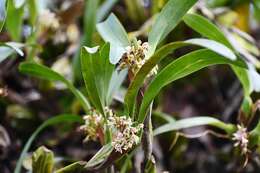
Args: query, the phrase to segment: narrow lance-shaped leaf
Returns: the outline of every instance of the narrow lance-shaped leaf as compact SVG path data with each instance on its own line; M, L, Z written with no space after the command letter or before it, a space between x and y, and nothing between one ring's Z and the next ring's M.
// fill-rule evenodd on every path
M84 31L83 36L81 40L80 47L83 46L87 46L91 47L92 46L92 42L93 36L96 30L96 19L97 11L99 3L99 0L87 0L89 1L85 1L84 16L84 20L83 18L84 25L83 27ZM81 72L81 65L80 56L81 50L79 49L73 58L73 68L74 76L76 80L82 79Z
M111 144L106 144L87 162L84 161L76 162L58 170L54 173L74 173L85 172L90 169L94 168L99 165L108 158L113 150L113 148Z
M92 158L88 161L85 167L86 168L90 168L94 167L99 164L103 162L106 158L108 158L111 153L113 150L113 145L112 147L111 143L104 145Z
M56 116L47 120L40 126L36 129L36 130L30 137L26 143L24 147L17 163L15 169L14 173L19 173L21 172L22 164L23 161L26 156L27 153L31 145L34 140L42 130L49 126L55 125L61 123L72 123L74 122L83 123L83 118L77 115L73 115L65 114L67 115L62 115Z
M25 63L20 64L19 68L20 72L33 76L48 80L55 81L60 81L64 83L71 91L74 94L81 104L85 111L88 111L90 108L89 102L88 101L80 91L74 87L71 83L58 73L45 66L34 63L30 63L25 62Z
M181 42L176 42L170 43L164 46L157 51L156 52L141 68L136 75L133 81L130 85L125 98L126 108L130 115L132 115L134 110L134 104L133 100L136 98L138 91L143 84L144 81L147 75L155 66L157 64L164 58L174 50L184 46L193 45L201 46L209 49L232 60L236 59L236 55L227 47L226 46L212 40L204 39L191 39Z
M110 11L113 7L119 0L107 0L103 2L100 6L97 12L97 21L100 22L104 19L105 16L106 18L107 13L108 15Z
M23 19L24 9L24 5L18 8L15 7L15 3L14 0L9 0L8 3L8 8L6 21L6 25L5 25L7 30L10 34L13 40L18 41L20 40L22 29Z
M175 131L183 129L188 128L205 125L208 125L216 127L221 129L225 131L229 134L233 132L235 128L235 126L231 124L227 124L215 118L209 117L195 117L191 118L187 118L183 119L173 122L168 123L161 126L154 130L154 135L158 135L166 132Z
M204 36L208 38L216 41L223 44L229 48L232 49L234 49L228 40L219 28L209 21L209 20L202 16L197 14L189 14L191 13L187 14L183 17L183 21L190 27L197 32Z
M207 19L204 17L200 15L196 14L186 14L183 19L186 24L197 32L201 34L203 36L216 41L223 44L232 50L235 50L229 41L220 29ZM231 65L232 68L235 73L240 81L243 87L245 95L248 96L251 94L252 90L252 88L249 77L248 72L246 69Z
M205 47L225 57L232 60L236 60L237 58L235 54L230 49L224 45L213 40L203 39L199 38L201 39L191 39L184 42L200 46Z
M157 75L148 87L144 95L139 114L138 119L139 122L143 122L145 118L146 113L149 106L152 101L163 87L172 82L178 79L182 78L203 68L209 66L219 64L231 64L236 65L242 67L246 67L246 65L241 61L232 61L209 50L198 50L200 51L195 51L184 56L179 58L168 65Z
M120 87L125 79L127 75L128 71L128 69L124 69L120 71L116 70L113 72L109 85L109 87L107 95L107 103L109 104L112 100L114 96L115 92L117 92L120 88Z
M155 22L148 36L148 41L150 46L149 51L149 56L150 56L154 53L156 48L160 42L161 41L169 34L169 32L173 30L178 24L187 11L198 1L196 0L169 0L162 10L156 18Z
M99 33L105 41L110 43L110 56L109 54L110 61L112 64L116 64L118 62L122 55L125 51L125 47L129 46L130 45L130 41L129 40L126 32L122 25L115 15L112 13L104 22L97 24L97 29Z
M99 84L100 82L101 76L99 75L104 75L99 71L97 70L102 70L98 68L99 66L97 62L97 61L99 58L99 53L98 51L99 47L87 48L89 47L83 47L81 51L81 65L82 73L86 88L91 102L95 107L97 109L102 113L104 114L104 109L103 111L104 105L104 100L102 100L101 91L101 87L96 84Z
M164 58L169 54L175 50L175 49L188 45L188 43L180 42L174 42L166 45L161 48L150 58L148 60L141 68L137 73L134 78L132 82L129 87L125 96L125 110L127 114L134 116L134 112L135 102L139 89L140 89L144 82L146 77L151 70Z

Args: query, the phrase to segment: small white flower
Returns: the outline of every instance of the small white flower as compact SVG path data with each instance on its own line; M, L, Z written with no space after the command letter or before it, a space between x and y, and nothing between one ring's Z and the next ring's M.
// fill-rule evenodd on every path
M237 126L238 129L233 135L232 141L233 140L235 141L234 146L236 147L240 147L242 151L243 154L246 154L248 151L248 141L249 143L248 139L249 135L248 134L247 129L240 125Z
M117 116L111 109L107 108L105 108L105 113L107 118L106 122L104 118L100 113L95 110L91 110L89 114L83 117L85 121L85 124L80 128L85 131L87 135L86 140L95 140L99 137L100 131L101 129L101 135L103 132L103 135L106 127L107 127L111 130L112 136L112 146L114 147L115 151L122 153L130 149L135 145L136 145L140 142L140 138L138 134L141 130L143 128L143 124L140 124L134 127L134 123L130 117L124 116Z
M138 40L136 45L128 46L125 48L126 52L127 53L124 53L119 63L119 67L122 69L127 68L129 68L133 74L136 74L141 67L145 64L148 59L147 55L149 47L149 46L148 42L146 42L142 43L141 40ZM156 65L148 75L148 77L157 74L158 68Z

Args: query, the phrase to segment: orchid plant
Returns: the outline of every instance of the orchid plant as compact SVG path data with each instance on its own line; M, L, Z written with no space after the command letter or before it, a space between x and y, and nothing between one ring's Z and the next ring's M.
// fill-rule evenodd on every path
M143 172L156 172L156 161L152 154L153 142L153 137L169 131L178 131L182 129L198 126L206 125L221 129L224 136L234 143L234 147L238 147L241 151L243 156L247 158L254 148L260 144L260 122L250 131L246 128L256 114L259 104L253 103L250 97L251 93L260 90L259 83L260 77L257 71L260 63L255 59L247 59L236 47L231 39L227 38L221 30L208 19L198 14L188 12L198 0L169 0L160 13L153 17L153 23L146 40L141 40L127 33L116 16L111 13L105 21L97 24L96 28L105 43L99 46L91 47L83 46L80 53L81 71L84 80L86 93L76 87L61 75L47 67L33 62L25 62L20 65L20 72L43 79L63 82L79 101L84 112L84 116L70 115L62 115L51 118L39 127L26 144L19 160L15 173L20 173L22 162L32 142L42 129L50 125L62 122L77 122L81 123L80 129L85 136L85 141L93 140L99 142L103 147L88 161L79 161L60 169L55 169L56 173L71 172L99 171L110 168L118 160L127 155L132 156L141 145L144 157L141 168ZM244 121L239 122L238 125L224 122L213 117L205 116L169 121L153 130L152 121L153 101L159 93L163 87L206 67L219 64L230 66L243 86L244 100L241 106L241 110L244 114ZM171 42L166 44L162 41L182 21L187 25L200 34L204 38L194 38L183 41ZM45 158L52 158L45 165L45 172L54 172L53 154L45 148L40 148L33 154L33 165L37 165ZM126 77L130 81L123 99L121 100L124 110L119 112L113 108L112 103L115 94L121 86ZM176 50L187 46L200 47L174 60L164 67L160 69L160 62Z

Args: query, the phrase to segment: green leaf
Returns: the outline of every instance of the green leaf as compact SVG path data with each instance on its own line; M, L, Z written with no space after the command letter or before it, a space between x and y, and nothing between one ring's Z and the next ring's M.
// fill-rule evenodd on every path
M162 10L156 18L155 22L148 36L148 41L150 46L149 53L150 56L154 53L156 48L158 45L178 24L187 11L198 1L196 0L169 0Z
M125 47L129 46L130 45L130 41L129 40L126 32L122 25L115 15L112 13L104 22L97 24L97 29L98 31L101 36L105 41L110 43L110 53L109 57L110 61L112 64L116 64L118 62L122 55L125 51Z
M84 39L85 39L83 43L84 45L91 46L92 44L92 38L95 31L96 25L96 17L99 1L100 0L88 0L86 5L86 9L84 11Z
M173 42L164 46L157 51L156 52L153 56L148 59L146 63L142 66L140 70L138 71L129 87L125 96L125 108L128 115L134 116L134 113L135 101L139 90L143 84L148 74L159 62L169 54L173 52L176 49L188 45L188 43L180 42Z
M199 33L203 36L216 41L223 44L232 50L234 50L234 48L226 37L221 30L207 19L204 17L197 14L186 14L183 19L184 19L184 22L190 27ZM248 70L246 69L231 65L232 68L235 73L240 81L243 87L244 91L245 94L249 96L252 91L249 77L248 72Z
M249 77L248 72L246 69L234 66L230 66L232 67L232 69L236 75L239 79L239 80L241 83L243 88L244 94L247 97L249 97L253 90L253 88Z
M35 27L37 19L39 8L38 10L37 0L27 0L29 13L31 15L29 16L30 24L33 26L31 27Z
M85 166L87 162L83 161L79 161L77 162L76 162L67 166L56 171L54 172L57 173L81 173L86 172Z
M83 30L84 28L83 38L81 39L80 46L92 46L93 36L96 30L96 19L97 11L99 3L99 0L87 0L89 1L85 1L84 16L84 23ZM79 49L73 58L73 68L74 76L75 80L79 80L82 79L81 72L81 64L80 57L81 49Z
M129 17L132 21L132 22L136 23L140 23L144 22L145 18L145 8L143 4L144 3L138 0L124 0L126 7L127 16L129 16Z
M256 126L250 133L250 145L251 143L254 147L254 145L259 145L260 143L260 122L259 120Z
M112 147L111 143L104 145L92 158L88 161L85 167L86 168L92 168L98 165L108 158L110 154L111 154L113 150L113 145Z
M215 118L209 117L194 117L190 118L187 118L183 119L173 122L171 122L161 126L154 130L154 134L155 136L166 132L175 131L183 129L188 128L205 125L208 125L216 127L221 129L225 131L229 134L233 132L235 128L235 126L231 124L227 124Z
M81 50L81 65L82 73L85 84L88 94L89 98L91 102L95 107L97 109L102 113L103 113L103 106L101 98L97 85L96 86L95 75L94 66L97 64L92 61L94 61L98 58L99 54L98 53L98 47L89 48L87 47L83 47Z
M237 59L236 55L231 51L233 50L231 50L224 45L213 40L204 39L200 39L196 38L197 39L192 39L185 41L187 43L200 46L207 48L227 58L232 60L236 60Z
M74 122L83 123L82 117L81 117L77 115L64 114L66 115L62 115L56 116L47 120L40 126L36 129L36 130L31 136L26 143L24 147L17 163L16 166L14 173L20 173L21 171L22 163L31 145L34 140L42 130L49 126L55 125L61 123L72 123Z
M6 22L6 28L7 30L10 34L13 40L18 41L20 41L21 34L23 21L24 5L18 8L15 7L15 5L14 0L9 0L8 3L8 8Z
M236 65L242 67L246 67L246 65L241 61L232 61L209 50L198 50L200 51L195 51L184 56L179 58L168 65L158 74L157 75L148 87L144 95L139 114L138 118L138 122L143 122L145 118L146 113L149 106L152 101L163 87L172 82L178 79L182 78L203 68L209 66L219 64L231 64Z
M120 71L116 70L113 72L109 85L109 87L107 95L107 102L108 104L111 103L112 100L114 95L120 88L120 87L124 81L128 73L128 69L124 69Z
M24 62L26 63L21 63L19 67L20 72L33 76L48 80L53 81L58 81L62 82L66 85L79 101L86 112L90 109L90 105L89 105L88 101L81 92L72 85L72 83L67 80L62 76L58 73L45 66L34 63L28 62Z
M113 148L111 144L106 144L87 162L83 161L76 162L58 170L54 173L78 173L85 172L90 169L94 168L99 165L108 158L113 150Z
M211 40L203 39L192 39L190 40L184 41L174 42L167 44L154 53L155 54L143 65L134 78L133 82L130 85L127 91L125 98L126 110L130 115L134 115L134 106L135 102L132 101L136 99L136 98L138 91L141 87L143 84L148 73L164 58L169 54L173 52L174 50L179 48L182 47L190 45L196 45L211 49L212 50L221 55L225 55L228 57L235 58L235 56L230 49L219 43L215 42ZM221 48L217 49L213 49L213 46L217 47L215 45L219 46Z
M98 22L102 21L105 17L111 10L113 7L119 0L105 0L107 1L103 2L99 8L97 14L97 20Z
M8 42L0 44L0 63L11 55L16 52L21 56L24 56L24 54L22 50L21 49L24 45L25 44L14 42Z
M54 162L54 155L52 151L43 146L41 147L40 147L33 153L32 158L32 172L35 173L51 173L53 172Z
M213 40L223 44L229 48L233 50L233 48L229 41L228 40L219 28L209 21L209 20L202 16L197 14L187 14L183 17L183 21L190 27L194 30L201 34L201 35Z
M124 79L123 77L122 79L122 75L118 75L116 76L117 81L113 81L111 80L112 78L115 67L115 66L110 63L109 58L109 54L110 48L108 43L104 45L100 51L100 56L99 58L100 62L100 66L98 67L100 70L103 69L103 71L101 71L100 82L100 88L103 87L102 93L102 97L104 100L106 105L108 106L110 102L109 101L110 88L111 82L119 82L116 84L120 86L119 87L115 89L118 89L121 85ZM113 95L113 90L112 93Z
M109 105L106 103L110 80L112 76L112 74L114 70L114 65L110 64L109 59L109 44L105 44L101 49L102 50L98 51L98 47L91 48L87 47L83 47L82 50L81 56L82 72L88 94L93 105L102 113L104 112L103 109L105 105Z
M259 22L260 18L260 0L252 0L253 10L252 8L254 16Z
M151 113L153 114L152 115L161 119L165 121L166 122L171 123L169 122L174 122L177 121L173 118L174 117L170 115L163 112L155 111Z
M1 32L5 22L7 14L5 13L7 13L8 5L8 0L0 0L0 32Z

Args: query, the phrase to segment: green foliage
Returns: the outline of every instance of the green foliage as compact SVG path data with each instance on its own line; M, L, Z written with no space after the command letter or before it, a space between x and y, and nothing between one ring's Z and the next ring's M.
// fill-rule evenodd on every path
M160 13L156 18L155 22L148 36L148 41L150 46L149 55L152 55L156 49L156 48L161 41L174 29L188 10L194 5L197 0L181 0L183 1L177 0L170 0L164 7Z
M130 45L130 41L129 40L126 32L120 22L113 13L103 22L97 25L97 29L99 33L105 41L110 43L110 52L109 57L110 61L112 64L116 64L118 62L122 55L124 51L125 47Z
M97 109L102 113L104 113L104 106L108 104L106 103L110 80L111 79L114 68L114 67L111 63L110 65L108 57L109 55L109 44L107 44L102 47L100 51L98 51L98 47L91 48L85 47L82 48L81 56L82 72L85 83L89 98L95 107Z
M14 173L20 173L21 171L22 163L26 156L29 149L33 142L40 132L46 128L47 127L55 125L62 123L72 123L74 122L83 123L83 121L81 117L77 115L74 115L67 114L63 115L59 115L49 119L45 121L42 125L38 127L30 137L23 148L22 152L16 165L16 167Z
M149 106L152 101L163 87L172 82L179 79L184 77L197 71L208 66L219 64L231 64L236 65L241 67L245 67L245 64L241 61L232 61L211 51L207 50L198 50L200 51L195 51L184 56L179 58L168 65L157 75L148 87L144 95L139 114L138 119L139 122L143 122L145 118L147 110Z
M73 54L70 49L61 55L67 58L74 56L73 61L74 81L78 88L85 86L86 96L61 74L46 66L30 61L41 56L41 52L35 53L34 47L30 49L25 46L46 41L44 37L52 36L60 32L71 34L67 29L56 30L48 29L42 33L38 33L37 24L40 10L36 0L1 0L0 5L0 32L4 24L9 35L14 41L26 40L26 44L15 42L0 43L0 63L15 52L22 56L27 55L27 60L19 65L19 72L46 80L62 82L74 95L81 105L85 121L84 132L89 133L87 128L93 130L93 140L97 140L102 146L94 156L88 161L77 161L65 167L58 169L55 173L67 173L93 171L97 172L112 165L119 165L120 172L127 172L132 165L131 161L137 147L141 142L144 153L144 159L141 172L156 172L156 163L153 158L152 145L152 137L167 132L205 125L215 127L227 133L227 138L239 142L233 139L235 135L241 135L242 130L246 143L243 149L247 149L247 140L251 137L255 147L259 142L259 123L250 133L246 127L226 123L216 118L206 116L189 118L177 120L169 115L159 111L165 107L159 104L157 111L152 112L154 100L165 86L207 67L220 64L230 66L241 83L244 91L244 97L239 117L245 114L248 121L254 118L257 108L250 96L255 91L260 91L260 76L256 69L257 65L243 56L243 49L255 55L259 54L257 48L248 40L242 50L236 46L224 29L223 31L206 18L197 14L186 14L198 0L171 0L153 1L156 5L154 12L162 9L160 13L153 16L141 29L136 32L128 34L119 20L112 12L104 22L95 24L103 20L118 0L106 0L99 6L101 1L90 0L84 1L83 26L83 35L80 41L81 48ZM15 173L20 173L22 164L32 143L41 131L47 127L63 123L83 123L83 117L75 115L66 114L50 118L37 128L26 143L21 154L15 169ZM53 172L55 166L53 153L45 147L41 147L34 152L32 165L34 173ZM177 41L159 46L162 42L176 27L182 20L188 26L205 38L194 38L182 41ZM144 8L143 4L136 0L132 1L124 0L125 6L129 13L129 17L135 25L141 22L150 14L149 8ZM162 66L162 69L153 71L156 67L161 67L160 62L170 55L176 50L188 46L193 49L185 49L185 53L175 60L167 59L167 64ZM152 115L167 123L152 131ZM131 73L131 66L122 70L124 61L137 66L136 73ZM96 29L106 43L102 46L93 46L101 41L95 38ZM112 102L114 95L122 90L120 98L122 105ZM218 6L231 2L225 1L207 1L212 6ZM22 35L23 23L31 27L29 35ZM142 41L147 35L148 43L142 44L135 37L139 31ZM210 12L199 4L193 11L200 9L202 13ZM129 80L123 84L129 84L128 89L120 88L128 74ZM65 27L60 14L60 28ZM72 52L76 45L75 40L71 45ZM55 44L50 46L50 50L57 48ZM48 58L46 65L54 60ZM259 6L253 0L254 8ZM24 12L28 12L29 16L24 17ZM121 13L117 11L118 16L123 17ZM132 30L131 23L127 28ZM198 46L204 49L196 50ZM240 119L238 124L244 124ZM81 83L81 77L85 82Z
M0 33L4 25L6 19L8 6L8 0L1 0L0 3Z
M199 15L195 14L186 14L184 18L184 22L193 29L199 33L203 36L221 43L226 46L232 50L234 50L233 46L231 45L229 41L221 31L220 29L219 29L212 23L207 19ZM245 95L250 95L252 91L250 81L247 70L239 67L233 66L232 67L233 71L234 71L241 83L243 87Z
M85 111L88 111L90 108L89 102L79 90L75 88L71 82L67 80L62 76L58 73L45 66L38 64L29 62L25 62L21 64L20 64L19 68L20 72L33 76L41 78L47 80L55 81L59 81L65 84L80 102Z
M8 3L8 7L6 23L6 28L10 34L13 40L18 41L20 41L21 37L22 27L23 19L24 9L24 5L22 5L18 7L15 6L15 1L13 0L9 0Z
M195 117L183 119L174 122L170 122L165 124L154 130L154 135L158 135L164 133L172 131L182 130L183 129L188 128L205 125L213 126L219 128L223 130L229 134L233 133L235 129L235 126L231 124L226 124L223 122L215 118L203 116L204 117Z
M54 162L54 155L52 151L43 146L41 147L40 147L33 153L32 158L32 172L35 173L51 173L53 172Z
M0 63L5 60L5 59L9 57L14 53L16 52L17 53L21 56L24 56L24 54L22 50L20 49L25 46L23 45L25 44L14 42L7 42L5 43L1 43L0 46Z

